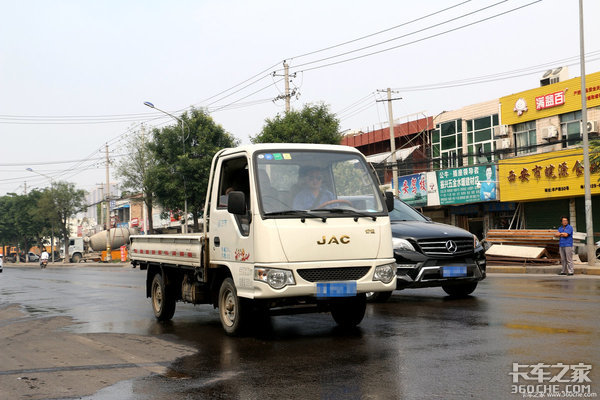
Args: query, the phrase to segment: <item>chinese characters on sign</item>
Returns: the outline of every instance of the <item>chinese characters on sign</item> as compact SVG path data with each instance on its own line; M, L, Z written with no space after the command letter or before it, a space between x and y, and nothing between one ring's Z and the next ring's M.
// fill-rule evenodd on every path
M423 206L427 205L427 185L426 174L416 174L400 177L398 178L399 186L399 198L408 204L415 206Z
M540 110L557 106L562 105L565 103L564 91L559 91L554 93L539 96L535 98L536 110Z
M440 200L440 205L468 203L483 201L496 200L496 189L495 168L489 164L488 166L477 166L437 171L437 176Z

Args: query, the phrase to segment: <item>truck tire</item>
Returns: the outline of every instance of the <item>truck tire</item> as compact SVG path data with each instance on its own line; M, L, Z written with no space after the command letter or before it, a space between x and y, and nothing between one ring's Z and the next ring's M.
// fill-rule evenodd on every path
M77 253L75 253L71 258L71 262L74 263L79 263L81 260L81 254Z
M247 326L247 318L251 311L250 304L245 300L237 296L237 291L234 282L230 277L223 280L220 288L218 298L218 306L221 323L223 328L227 334L232 336L240 334L244 332Z
M383 303L387 301L391 296L393 292L394 291L388 291L386 292L367 292L366 294L366 298L367 302L374 303Z
M366 308L366 298L365 294L359 294L355 297L337 300L331 303L331 313L333 318L338 325L344 328L351 328L357 326L362 320L365 314Z
M453 297L465 297L471 294L476 289L478 282L468 282L470 283L454 284L442 285L442 289L449 295Z
M174 297L170 294L165 285L161 274L159 273L154 275L151 288L151 297L153 310L156 318L160 321L166 321L171 319L174 315L176 304Z

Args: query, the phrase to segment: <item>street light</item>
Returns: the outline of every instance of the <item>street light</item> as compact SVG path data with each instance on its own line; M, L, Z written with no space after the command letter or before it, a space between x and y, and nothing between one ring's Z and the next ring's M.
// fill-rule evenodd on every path
M180 118L168 112L158 108L152 103L146 100L143 104L148 107L154 109L163 113L171 117L177 121L181 123L182 137L182 145L183 155L185 155L185 140L184 125L184 121ZM187 208L187 196L186 185L185 174L183 174L184 192L184 211L182 233L188 233L187 218L188 213Z
M28 171L39 175L45 177L50 180L51 188L52 190L53 188L54 182L53 178L47 175L40 172L34 170L30 167L26 168L27 172ZM55 262L54 247L54 222L52 219L52 223L51 244L51 250L52 260L53 264Z

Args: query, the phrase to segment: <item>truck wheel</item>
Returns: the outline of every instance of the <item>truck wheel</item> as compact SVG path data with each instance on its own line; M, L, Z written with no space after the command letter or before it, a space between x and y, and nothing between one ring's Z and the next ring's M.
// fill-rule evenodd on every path
M75 263L79 263L81 260L81 255L78 253L74 254L71 258L71 262Z
M171 294L167 291L161 274L155 274L152 282L151 291L152 306L156 318L160 321L165 321L169 320L173 317L175 310L176 302Z
M349 328L357 326L363 319L366 309L366 298L365 294L359 294L355 297L337 300L331 303L331 312L332 316L338 325L345 328Z
M453 297L465 297L469 295L476 289L478 282L473 282L469 283L455 284L442 285L442 289L449 295Z
M243 332L246 326L246 314L251 311L249 304L237 296L237 292L233 280L230 278L226 278L222 283L219 291L218 304L220 318L223 328L228 335L237 335Z
M391 296L393 292L394 291L388 291L386 292L367 292L366 294L366 298L367 302L371 302L382 303L387 301Z

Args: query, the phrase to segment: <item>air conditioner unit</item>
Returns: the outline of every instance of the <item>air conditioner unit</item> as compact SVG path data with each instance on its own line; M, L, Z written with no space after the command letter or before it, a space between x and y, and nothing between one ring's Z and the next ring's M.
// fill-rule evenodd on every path
M558 138L558 130L556 126L549 126L545 128L543 128L542 133L543 138L549 140Z
M494 136L497 137L504 137L509 135L509 129L508 125L501 125L497 126L494 126Z
M598 126L598 121L587 121L587 132L591 134L591 133L598 134L599 131Z
M496 149L499 150L503 150L511 148L510 141L507 137L506 139L498 139L496 142Z

